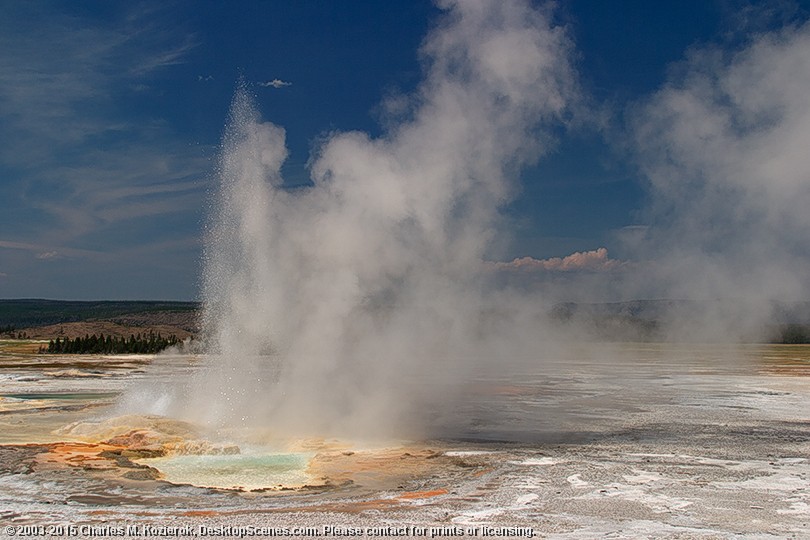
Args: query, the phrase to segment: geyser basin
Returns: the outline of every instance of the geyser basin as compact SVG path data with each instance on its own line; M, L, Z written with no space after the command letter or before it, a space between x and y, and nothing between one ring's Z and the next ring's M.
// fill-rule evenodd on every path
M298 488L308 484L311 476L306 473L312 453L256 453L251 454L217 455L178 455L156 458L142 459L137 462L159 469L166 481L177 484L188 484L201 487L244 490L245 491L287 488Z

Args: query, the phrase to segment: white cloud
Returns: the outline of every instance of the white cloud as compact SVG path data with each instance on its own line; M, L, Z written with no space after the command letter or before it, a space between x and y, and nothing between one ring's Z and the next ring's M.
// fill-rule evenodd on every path
M528 257L517 258L509 262L500 262L492 263L496 269L527 272L542 271L567 272L580 271L592 271L596 272L616 270L627 266L629 262L609 258L607 248L601 247L595 250L582 252L576 252L562 258L536 259Z
M131 67L129 71L129 75L137 77L145 75L159 69L184 63L187 53L198 45L188 36L183 43L171 47L173 48L166 50L160 50L144 58L137 64Z
M277 89L293 85L291 83L277 78L270 81L262 82L258 83L259 86L264 87L271 87Z

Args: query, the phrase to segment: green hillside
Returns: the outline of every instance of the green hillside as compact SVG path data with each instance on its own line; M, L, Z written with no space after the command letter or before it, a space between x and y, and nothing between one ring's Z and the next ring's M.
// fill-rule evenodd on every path
M124 315L136 313L184 312L193 312L199 310L201 304L197 302L165 301L68 301L37 299L0 299L0 329L11 328L24 328L79 321L115 318Z

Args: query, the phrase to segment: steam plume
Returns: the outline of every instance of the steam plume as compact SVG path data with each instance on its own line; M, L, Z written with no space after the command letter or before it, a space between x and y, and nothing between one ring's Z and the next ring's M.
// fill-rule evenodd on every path
M481 264L498 236L499 210L516 192L514 181L521 168L542 156L578 98L569 38L545 10L533 10L527 1L442 1L446 13L425 40L421 50L425 71L422 85L397 108L411 114L387 122L388 129L379 139L360 132L334 133L325 138L310 160L312 187L287 190L279 172L286 157L284 129L262 121L246 88L237 91L224 140L219 174L221 182L207 232L204 286L209 365L182 390L163 392L153 411L219 426L262 426L285 434L394 435L405 437L443 402L457 405L448 382L482 369L509 369L528 358L537 374L539 357L565 358L562 342L581 340L589 329L548 325L552 302L583 302L654 298L719 300L723 302L639 303L630 310L632 317L644 306L662 314L660 337L692 340L750 338L768 322L771 303L805 298L810 280L806 239L810 233L810 155L805 151L810 134L810 27L806 25L759 35L734 56L717 49L693 50L661 89L633 108L628 134L637 162L648 179L652 203L646 214L647 225L626 228L628 242L621 260L609 258L604 247L558 259L516 259L510 263ZM509 283L512 278L537 278L532 294ZM589 370L609 365L609 348L601 347ZM493 268L507 274L506 285L493 289ZM415 398L414 382L427 383Z
M810 43L810 27L806 24L755 36L744 49L734 54L715 48L694 51L673 73L668 83L634 112L634 139L641 166L649 179L653 203L647 215L650 223L637 254L658 261L653 287L676 298L733 299L732 313L709 313L691 329L705 328L691 337L699 339L713 333L731 337L750 332L768 322L770 302L804 300L809 285L807 237L810 232L810 155L806 150L810 137Z
M325 140L311 161L312 187L294 191L285 189L279 172L286 155L283 129L261 120L246 89L236 92L221 161L221 189L208 233L205 267L206 328L216 357L192 393L174 406L189 415L217 423L272 423L274 428L321 433L392 429L412 413L402 379L429 369L438 376L459 366L454 360L474 350L481 341L479 314L486 308L479 269L486 250L495 233L499 208L515 193L515 173L546 151L551 129L562 121L576 86L569 59L570 43L564 30L552 24L549 13L533 10L527 1L442 1L446 14L425 40L421 52L426 67L424 80L411 99L412 115L375 140L362 132L334 133Z

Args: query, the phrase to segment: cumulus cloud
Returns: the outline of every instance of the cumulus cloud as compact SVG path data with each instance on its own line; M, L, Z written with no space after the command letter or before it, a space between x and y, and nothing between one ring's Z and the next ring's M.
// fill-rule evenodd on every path
M293 85L291 83L277 78L272 80L258 83L259 86L264 87L271 87L277 89Z
M627 266L629 262L609 258L607 248L601 247L595 250L574 253L562 258L537 259L529 257L516 258L510 262L500 262L494 263L494 267L499 270L522 271L528 272L539 271L569 272L582 271L598 272L615 270Z

